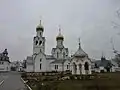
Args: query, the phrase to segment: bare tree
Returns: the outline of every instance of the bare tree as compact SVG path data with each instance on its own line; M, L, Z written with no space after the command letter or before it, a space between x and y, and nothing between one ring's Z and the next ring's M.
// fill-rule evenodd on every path
M119 51L115 49L113 41L113 38L111 38L111 41L113 52L115 55L116 56L112 59L120 66L120 55Z
M120 23L119 23L112 21L113 28L119 30L120 29ZM116 11L116 15L119 21L120 21L120 9L119 9ZM118 35L120 35L120 31L118 33Z

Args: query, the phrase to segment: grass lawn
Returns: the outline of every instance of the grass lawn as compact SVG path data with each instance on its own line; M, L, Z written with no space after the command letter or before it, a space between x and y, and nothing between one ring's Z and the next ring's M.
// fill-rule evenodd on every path
M38 87L33 89L36 90L120 90L120 73L103 73L101 74L96 75L99 77L97 78L95 78L91 80L71 80L57 81L51 80L53 81L46 80L48 81L40 81L36 86ZM41 85L41 83L44 83L44 85Z

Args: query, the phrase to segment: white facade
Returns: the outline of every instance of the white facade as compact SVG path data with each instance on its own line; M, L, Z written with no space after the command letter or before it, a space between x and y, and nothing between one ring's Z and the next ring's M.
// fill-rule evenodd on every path
M80 45L80 41L79 43L79 47L77 51L73 56L71 63L72 74L74 75L87 74L91 74L91 63L92 65L91 61L88 56L82 49Z
M40 24L37 26L36 31L36 35L33 40L33 54L32 56L28 56L27 59L27 67L26 71L29 72L47 72L56 71L60 72L65 71L69 71L73 70L70 68L72 67L71 62L71 57L69 57L69 52L68 48L65 48L63 43L64 39L63 34L62 36L61 32L59 32L58 37L57 35L56 40L57 44L55 48L52 48L51 55L46 55L45 52L45 40L46 42L44 35L43 37L44 28L41 24L41 21ZM90 65L90 60L89 60L85 58L85 59L89 64ZM85 62L81 63L84 64L84 63ZM60 29L58 30L60 31ZM74 59L76 59L75 57ZM90 68L90 66L88 67ZM90 71L89 73L91 73Z
M10 62L6 61L0 61L0 71L10 71Z

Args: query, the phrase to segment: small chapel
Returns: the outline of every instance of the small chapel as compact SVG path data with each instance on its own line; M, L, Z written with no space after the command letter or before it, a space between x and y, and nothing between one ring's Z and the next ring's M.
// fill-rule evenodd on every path
M73 74L91 74L91 61L88 56L83 50L81 47L80 41L79 40L79 45L78 49L74 55L70 56L69 55L69 49L64 46L64 37L61 33L61 29L59 27L59 32L57 36L56 37L56 47L52 48L51 53L52 54L47 55L45 52L45 44L46 40L44 36L43 37L44 28L41 23L41 19L39 24L36 28L36 35L33 39L33 52L32 56L27 56L26 60L26 64L27 68L26 67L26 72L54 72L52 71L61 72L69 71Z
M75 53L71 58L71 65L72 69L71 67L72 74L78 74L76 75L83 74L91 74L91 61L89 57L88 58L88 54L85 53L81 47L80 40L79 38L79 45L78 49Z

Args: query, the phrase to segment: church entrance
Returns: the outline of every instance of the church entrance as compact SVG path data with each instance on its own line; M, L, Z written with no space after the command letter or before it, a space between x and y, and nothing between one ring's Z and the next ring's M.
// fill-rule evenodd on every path
M89 74L89 66L88 62L85 62L84 66L85 72L85 74Z

